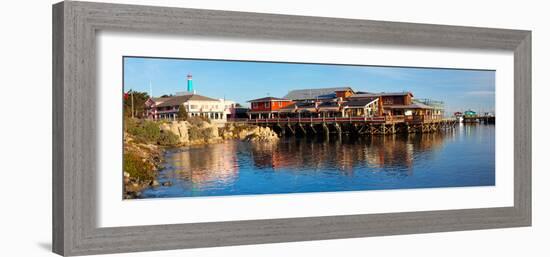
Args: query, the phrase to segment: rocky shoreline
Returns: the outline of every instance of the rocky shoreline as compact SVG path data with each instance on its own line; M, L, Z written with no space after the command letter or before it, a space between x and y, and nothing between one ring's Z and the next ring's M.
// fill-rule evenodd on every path
M141 197L141 191L150 187L165 186L170 186L169 182L159 183L157 179L158 171L162 169L163 156L165 149L170 148L201 145L221 143L225 140L237 140L254 142L269 143L277 142L279 138L277 134L269 128L265 128L253 125L228 123L223 127L219 127L206 120L198 119L192 119L188 121L177 121L161 122L157 123L157 128L148 128L152 134L160 133L158 137L162 139L169 138L168 143L164 141L139 140L137 135L133 135L131 130L124 133L124 199L133 199Z
M226 125L225 127L221 129L221 137L224 139L238 139L243 141L262 142L269 143L278 141L279 139L278 135L274 131L269 128L265 127L260 127L255 125L241 124L231 124Z
M123 174L124 190L123 198L128 199L139 198L141 190L156 185L156 172L161 169L163 150L164 147L154 144L137 142L134 137L126 133L124 135L124 170Z

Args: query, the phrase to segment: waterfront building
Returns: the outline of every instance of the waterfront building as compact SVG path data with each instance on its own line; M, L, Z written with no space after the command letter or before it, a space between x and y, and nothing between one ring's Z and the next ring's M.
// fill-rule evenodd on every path
M318 117L339 117L343 116L344 107L343 106L344 102L335 100L336 101L329 101L319 102L317 103L317 107Z
M392 115L405 115L406 111L411 111L414 106L412 106L413 102L412 100L413 96L411 92L386 92L378 93L360 92L362 93L355 94L349 97L349 101L358 101L371 100L377 97L380 105L379 107L382 111L381 114Z
M187 75L187 91L181 92L177 92L175 96L168 96L148 99L145 104L146 106L148 118L156 120L163 119L173 120L178 119L178 114L181 108L185 108L188 117L201 116L209 119L213 122L226 122L228 118L235 117L237 110L236 102L224 99L217 99L197 94L193 87L192 75Z
M305 117L303 118L310 117L317 117L317 110L318 102L311 102L307 101L309 102L296 102L295 105L295 109L294 113L289 115L289 117Z
M277 98L273 97L251 100L252 106L247 123L269 127L282 134L289 133L293 135L322 134L326 136L332 133L342 134L344 130L348 133L379 135L402 133L428 133L440 130L451 129L457 121L450 119L443 119L443 102L426 99L415 99L412 92L386 92L378 93L355 91L350 88L330 88L328 89L311 89L290 91L284 98ZM273 109L269 107L273 105L265 101L273 102L284 100L288 105ZM260 101L263 105L257 105Z
M443 114L443 102L426 99L422 99L416 100L411 92L405 92L393 92L371 93L366 92L352 95L348 98L350 102L368 99L378 98L379 103L378 107L379 111L378 115L401 116L401 115L408 116L423 116L433 118L441 118Z
M298 109L297 103L293 102L290 104L286 105L286 106L279 109L277 114L276 117L280 118L284 118L293 117L296 112L297 112L297 107Z
M279 117L279 110L292 104L293 102L292 100L284 98L270 97L265 97L261 98L248 101L251 105L251 109L248 113L250 119L260 118L270 118Z
M216 99L196 94L188 94L157 98L150 98L146 103L148 117L155 120L162 119L166 119L173 120L178 119L178 114L181 108L185 108L189 117L199 116L207 118L214 122L226 122L228 117L231 117L235 112L235 102L223 99Z
M442 118L443 114L443 102L426 99L414 99L412 92L388 92L376 93L355 91L349 87L335 87L333 88L303 89L290 91L284 98L268 97L251 100L251 110L249 113L249 118L272 118L301 117L305 118L310 117L366 117L389 116L421 116L430 119Z
M372 117L379 116L383 115L383 111L382 102L378 96L371 96L369 97L364 97L345 102L343 105L343 117Z
M296 103L292 106L288 106L280 111L282 116L291 117L342 117L342 105L347 98L355 93L351 87L333 87L329 88L302 89L289 91L285 97L286 99L290 99Z

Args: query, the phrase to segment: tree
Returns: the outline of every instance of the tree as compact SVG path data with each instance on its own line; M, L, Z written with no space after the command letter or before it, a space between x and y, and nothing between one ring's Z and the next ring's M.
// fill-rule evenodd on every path
M134 117L138 118L142 118L146 116L146 109L145 102L149 99L149 95L144 92L139 92L131 90L124 94L123 103L123 112L126 117L132 117L132 102L133 100L133 105Z
M178 119L184 121L186 121L188 118L188 114L186 109L184 105L182 105L184 104L180 105L177 115Z

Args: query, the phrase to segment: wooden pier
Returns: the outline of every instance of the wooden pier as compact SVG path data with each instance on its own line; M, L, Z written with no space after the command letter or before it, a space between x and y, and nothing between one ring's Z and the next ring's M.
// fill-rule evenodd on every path
M324 134L322 135L339 134L375 135L422 133L431 133L443 130L453 129L457 123L456 118L444 119L439 117L425 116L408 116L401 115L397 116L361 117L310 117L258 119L251 119L233 120L233 122L252 124L265 127L269 127L281 135L309 135Z
M463 117L463 123L474 123L491 124L495 124L495 116L476 116L466 117L467 116Z

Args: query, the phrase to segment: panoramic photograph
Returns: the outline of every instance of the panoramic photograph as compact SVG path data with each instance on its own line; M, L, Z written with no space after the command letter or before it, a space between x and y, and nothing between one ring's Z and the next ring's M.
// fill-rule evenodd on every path
M495 70L483 70L296 63L141 57L125 56L123 60L123 88L121 97L123 109L123 199L136 199L332 192L495 186Z

